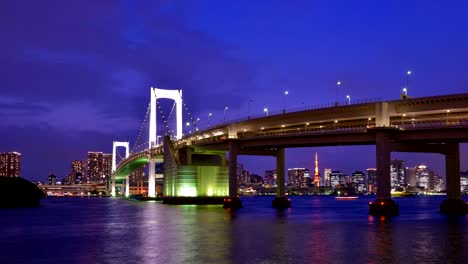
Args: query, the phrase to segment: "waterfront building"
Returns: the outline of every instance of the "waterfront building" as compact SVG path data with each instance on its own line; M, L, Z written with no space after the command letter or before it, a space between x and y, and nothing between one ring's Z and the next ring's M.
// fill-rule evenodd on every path
M361 171L355 171L352 175L351 179L351 183L354 188L354 190L358 192L358 193L362 193L367 192L367 187L365 174Z
M90 183L96 183L100 180L102 173L103 163L103 153L101 152L88 152L87 176L87 182Z
M263 178L260 176L256 174L252 174L251 176L250 174L250 183L258 185L262 185L263 183Z
M331 175L331 171L333 171L329 168L325 168L324 171L324 186L326 187L330 187L331 185L330 179Z
M106 179L110 179L112 172L112 154L108 153L103 153L102 172L102 176ZM107 183L107 180L106 181Z
M395 159L397 160L391 160L390 165L391 186L392 189L395 190L399 189L401 187L405 186L406 182L405 181L405 172L404 161Z
M47 183L49 184L47 185L56 185L57 183L57 178L54 174L50 174L48 177Z
M417 187L424 190L429 190L429 170L426 165L421 165L423 164L416 166L416 173L417 183Z
M141 167L136 169L131 173L129 178L130 180L130 185L132 186L143 185L143 183L145 175L145 166L143 166Z
M240 174L240 177L239 184L247 184L251 183L251 179L250 172L246 170L242 170Z
M332 170L330 174L330 186L333 188L340 188L345 185L345 184L344 180L343 175L340 170Z
M265 184L272 185L270 186L275 186L276 184L276 176L277 178L276 170L266 170L264 173L264 180Z
M445 182L443 178L441 176L437 175L434 178L434 191L439 192L441 192L445 190Z
M17 152L3 152L5 153L0 153L0 177L20 177L21 159L21 154Z
M376 193L377 189L377 169L375 168L369 168L366 170L367 174L367 188L368 192L371 192Z
M460 172L461 189L461 192L464 193L468 193L468 170L464 172Z
M406 182L408 185L409 186L416 187L417 185L417 179L416 175L417 169L412 167L407 167L406 170Z
M288 169L288 179L289 185L290 185L294 188L303 188L307 187L307 178L310 178L309 170L306 168L292 168Z
M78 160L74 160L71 164L71 172L69 178L69 183L72 184L81 184L83 180L84 177L85 179L86 167L83 161Z
M87 183L105 183L107 178L109 178L111 174L112 164L112 154L110 154L99 152L88 152L87 167Z

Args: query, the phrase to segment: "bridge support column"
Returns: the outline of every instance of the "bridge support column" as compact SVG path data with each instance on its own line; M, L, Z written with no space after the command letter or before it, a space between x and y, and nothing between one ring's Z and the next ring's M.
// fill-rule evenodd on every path
M155 183L155 167L156 163L154 159L149 158L148 183L148 197L153 198L157 197L156 196Z
M116 174L112 173L111 178L111 195L112 197L116 197L116 188L115 175Z
M369 204L369 215L399 215L399 207L397 203L391 199L391 188L390 165L390 160L391 146L389 138L389 133L385 131L377 131L376 136L376 152L377 174L377 198L374 202Z
M129 197L130 195L130 176L126 176L126 184L125 193L125 197Z
M239 146L237 140L231 140L229 143L229 162L228 166L229 172L229 197L224 199L223 204L223 208L238 208L242 207L242 203L239 198L238 191L237 167L237 158L239 151Z
M272 202L272 206L276 208L288 208L292 205L291 204L289 199L285 197L285 149L280 147L277 151L276 158L276 163L277 185L277 194L275 198Z
M445 161L446 165L446 177L447 197L440 206L440 212L446 214L457 215L468 214L468 204L465 204L461 198L460 179L460 167L459 144L457 143L450 143L446 145Z

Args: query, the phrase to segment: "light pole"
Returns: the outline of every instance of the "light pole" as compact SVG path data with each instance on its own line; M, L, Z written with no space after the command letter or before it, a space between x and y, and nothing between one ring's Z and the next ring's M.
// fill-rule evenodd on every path
M350 105L350 95L346 95L346 97L348 101L348 105Z
M263 111L266 112L266 116L270 115L269 114L268 109L266 106Z
M336 86L336 97L335 106L338 106L338 93L339 87L340 87L342 83L341 81L337 81Z
M211 121L210 117L212 116L212 113L209 113L208 116L208 129L210 126L210 119Z
M224 110L223 123L225 123L226 119L226 111L228 110L228 106L225 106Z
M286 98L289 92L287 91L285 91L284 94L283 109L283 113L286 113Z
M336 129L336 125L338 122L338 120L335 120L334 123L334 129Z
M156 145L159 145L159 138L163 136L158 135L160 136L157 136L156 141Z
M404 126L404 118L406 115L407 114L402 114L402 126Z
M409 69L406 73L406 87L409 87L409 79L412 74L412 71L410 70Z

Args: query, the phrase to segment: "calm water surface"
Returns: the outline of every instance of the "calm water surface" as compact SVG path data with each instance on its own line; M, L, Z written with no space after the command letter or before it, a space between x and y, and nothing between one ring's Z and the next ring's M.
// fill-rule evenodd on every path
M400 216L387 219L367 216L368 202L376 198L364 196L352 201L339 201L331 197L301 196L291 198L294 207L287 210L279 211L271 207L272 197L243 197L244 208L234 212L223 209L219 206L173 206L152 202L136 202L111 198L45 198L39 208L15 209L0 209L0 263L468 263L468 217L450 218L439 214L439 205L445 197L441 196L405 198L394 198L400 205Z

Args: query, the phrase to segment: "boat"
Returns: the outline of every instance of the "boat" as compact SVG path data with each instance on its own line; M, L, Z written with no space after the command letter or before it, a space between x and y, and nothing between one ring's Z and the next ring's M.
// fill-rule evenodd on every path
M240 195L246 195L246 196L250 195L252 196L257 194L257 191L252 188L253 187L249 187L245 189L241 189L240 191Z
M391 194L392 197L409 197L414 196L417 194L413 192L401 191L392 191Z
M359 198L359 196L350 196L347 195L343 196L336 196L335 199L338 200L354 200Z

